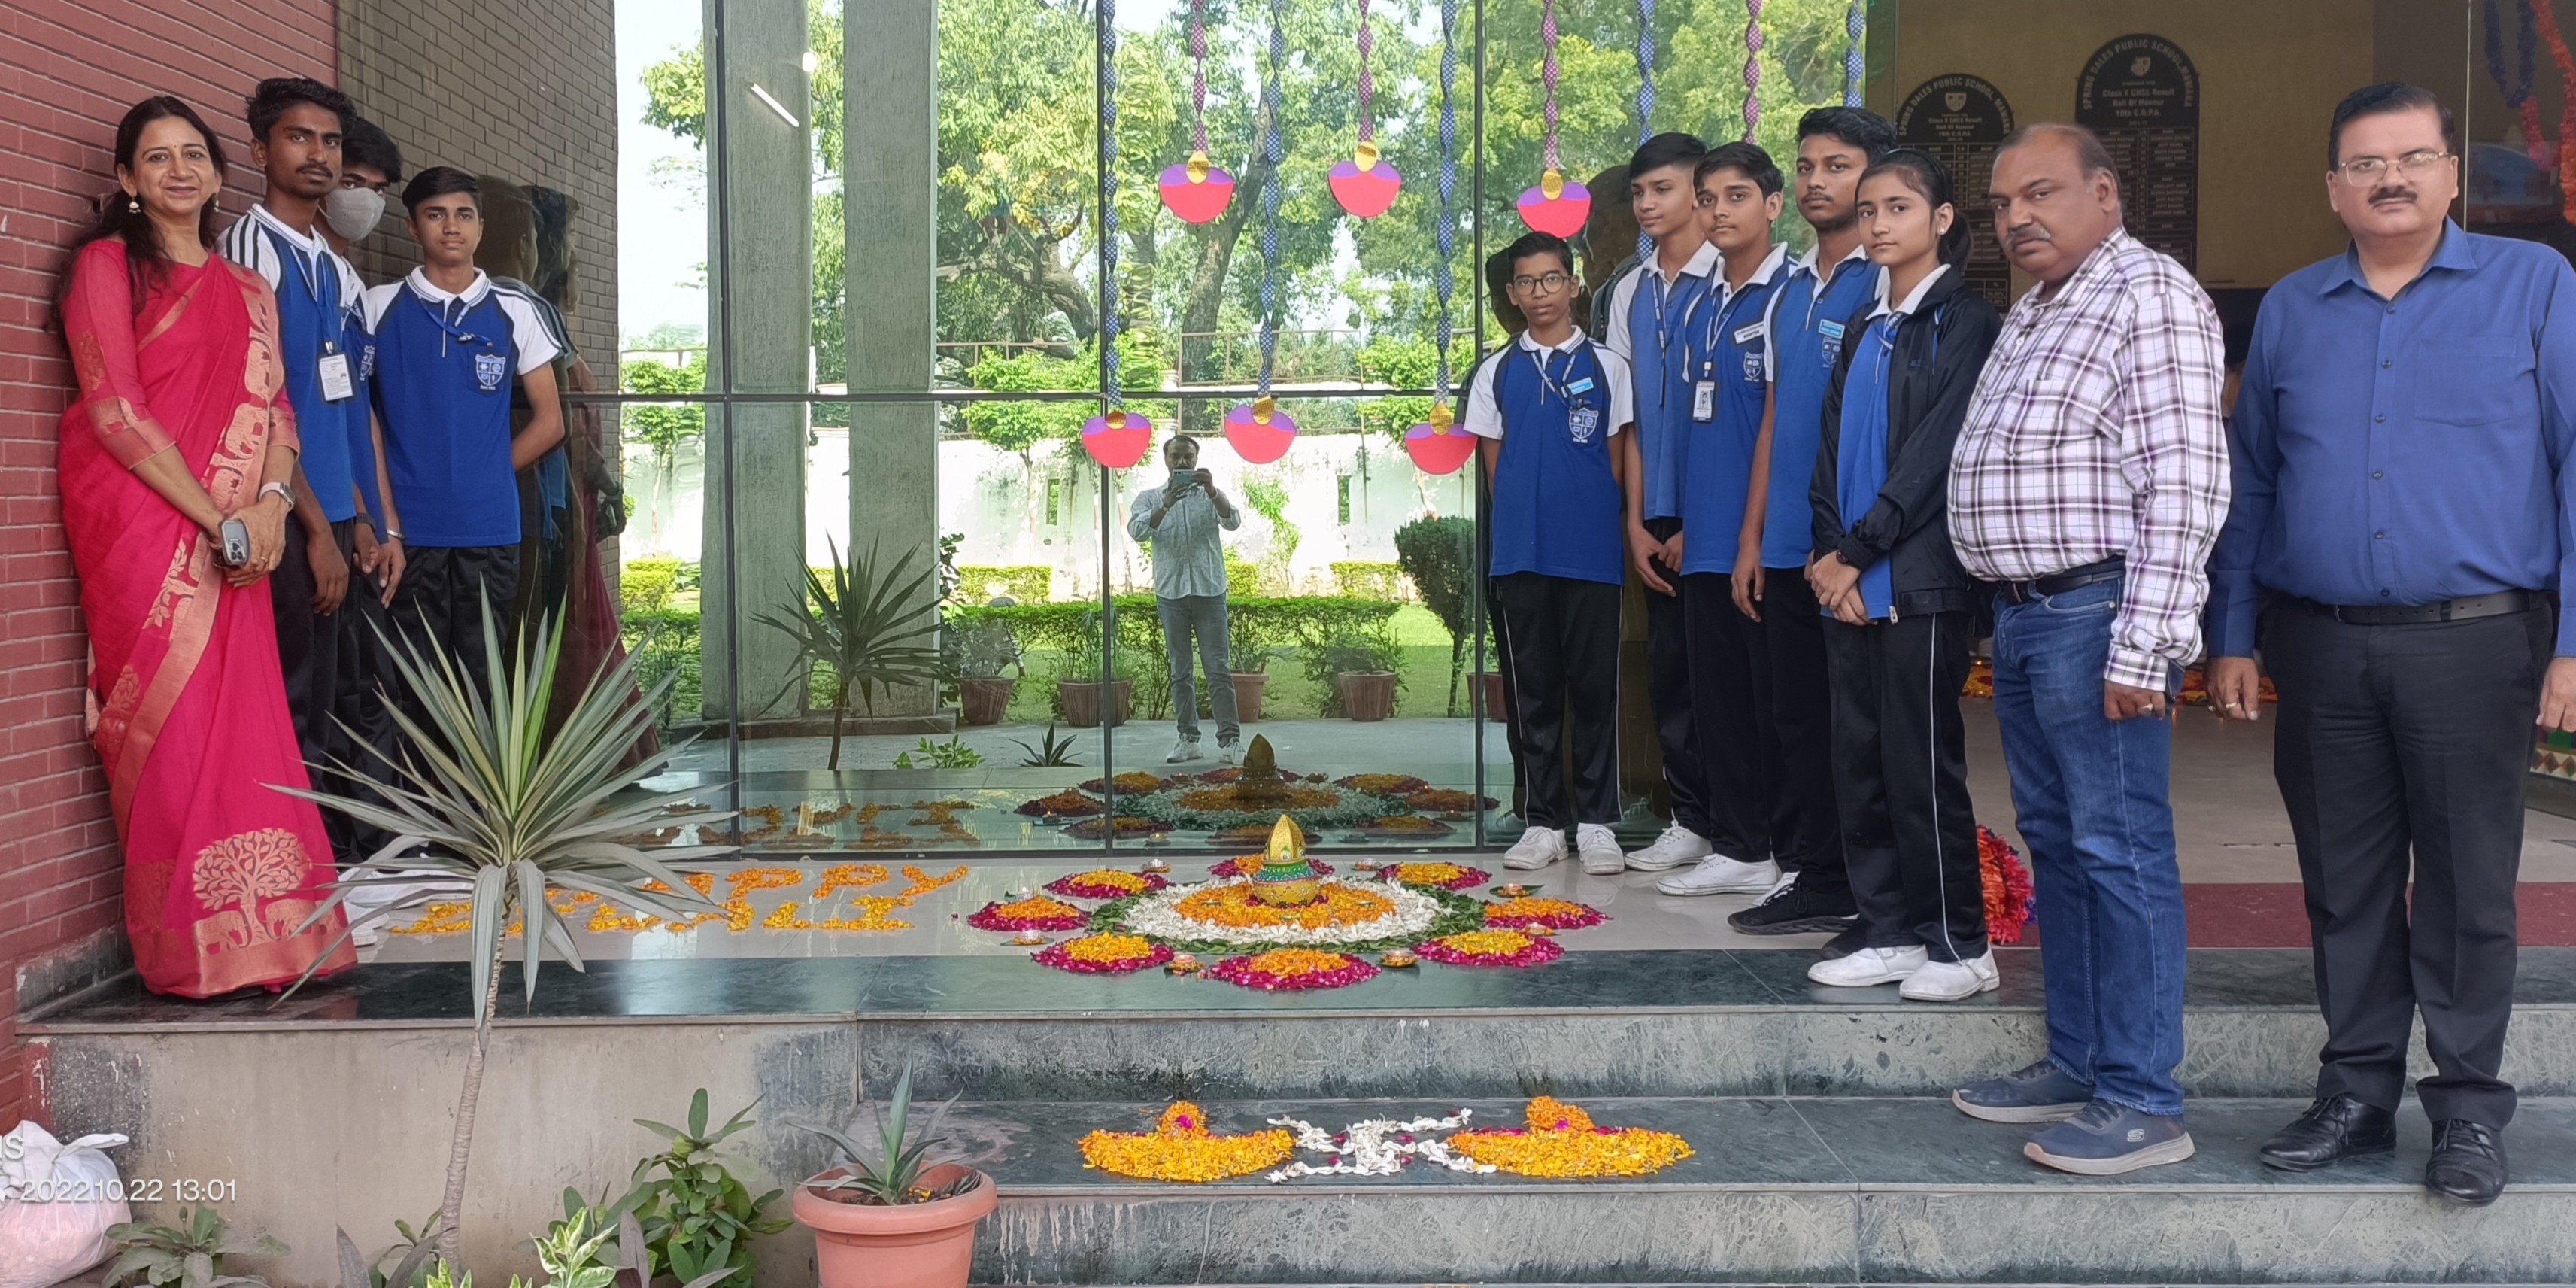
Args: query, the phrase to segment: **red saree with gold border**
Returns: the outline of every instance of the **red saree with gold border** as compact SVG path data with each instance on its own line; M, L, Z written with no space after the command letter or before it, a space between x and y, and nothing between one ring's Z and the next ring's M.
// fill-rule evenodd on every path
M59 464L65 522L92 645L93 742L102 758L126 863L125 914L134 957L147 988L194 998L291 981L317 962L344 925L338 914L301 931L332 877L331 852L317 808L270 786L308 787L283 690L267 581L227 586L205 534L131 471L135 464L171 447L226 512L253 499L272 442L295 442L292 414L282 390L275 297L258 277L214 256L200 267L171 264L135 312L123 245L110 239L86 246L75 263L62 315L80 391L60 425ZM326 972L355 964L345 943L321 963Z

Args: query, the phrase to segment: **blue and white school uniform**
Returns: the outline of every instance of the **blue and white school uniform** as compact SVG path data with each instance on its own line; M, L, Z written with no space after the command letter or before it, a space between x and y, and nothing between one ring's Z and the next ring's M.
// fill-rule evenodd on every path
M1722 286L1719 276L1721 258L1716 248L1703 241L1678 273L1666 276L1652 256L1615 284L1608 310L1609 327L1599 343L1627 362L1636 392L1636 427L1643 470L1641 489L1643 520L1677 519L1681 514L1682 464L1690 393L1683 363L1688 317L1703 297Z
M1773 385L1773 424L1761 566L1803 574L1812 542L1813 516L1809 495L1825 399L1833 384L1850 320L1871 306L1880 272L1857 243L1851 252L1821 273L1814 248L1794 262L1769 301L1767 371Z
M1786 262L1786 247L1776 245L1742 285L1730 287L1721 279L1695 305L1685 325L1680 373L1684 380L1679 506L1685 540L1682 574L1732 574L1751 484L1751 469L1768 401L1769 305Z
M1575 330L1561 345L1542 345L1525 335L1476 372L1462 423L1467 432L1500 442L1493 477L1491 566L1510 644L1506 658L1520 730L1526 818L1533 828L1561 830L1576 824L1609 824L1618 818L1615 717L1619 603L1625 568L1622 493L1612 466L1613 438L1630 428L1635 410L1625 362ZM1570 785L1563 765L1569 738L1575 763Z

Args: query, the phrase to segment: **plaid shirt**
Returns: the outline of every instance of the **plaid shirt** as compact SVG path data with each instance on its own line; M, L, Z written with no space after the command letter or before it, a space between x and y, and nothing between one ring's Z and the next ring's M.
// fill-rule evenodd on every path
M2208 592L2207 563L2229 503L2229 457L2220 411L2223 341L2214 307L2186 269L2116 230L2047 301L2036 287L2013 307L1982 374L1956 447L1949 493L1951 528L1957 553L1971 574L1992 581L2027 581L2120 555L2127 559L2127 580L2105 670L2105 680L2143 689L2166 690L2170 666L2191 663L2202 650L2199 616Z

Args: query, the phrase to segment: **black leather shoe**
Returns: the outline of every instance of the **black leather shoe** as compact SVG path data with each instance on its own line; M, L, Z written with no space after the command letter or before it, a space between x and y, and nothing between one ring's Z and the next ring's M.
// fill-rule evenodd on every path
M2507 1162L2498 1129L2462 1118L2437 1122L2433 1126L2433 1151L2425 1172L2425 1187L2437 1198L2459 1206L2480 1207L2493 1203L2504 1190L2507 1179Z
M2348 1093L2316 1099L2299 1118L2271 1136L2259 1149L2260 1162L2277 1170L2305 1172L2328 1167L2347 1158L2389 1153L2394 1149L2394 1112L2371 1107Z

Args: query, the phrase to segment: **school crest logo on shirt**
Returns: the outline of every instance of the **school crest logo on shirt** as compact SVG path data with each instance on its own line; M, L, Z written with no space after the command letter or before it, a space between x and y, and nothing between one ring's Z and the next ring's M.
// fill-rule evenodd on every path
M1579 445L1588 444L1599 429L1600 408L1589 405L1577 405L1569 409L1567 424L1572 441Z
M499 389L507 375L507 365L505 356L498 353L479 353L474 355L474 368L478 386L482 391L491 392Z

